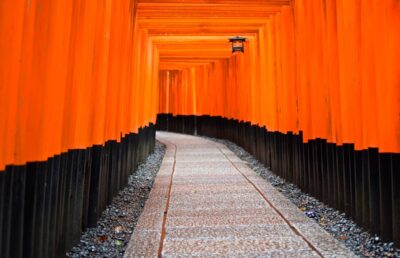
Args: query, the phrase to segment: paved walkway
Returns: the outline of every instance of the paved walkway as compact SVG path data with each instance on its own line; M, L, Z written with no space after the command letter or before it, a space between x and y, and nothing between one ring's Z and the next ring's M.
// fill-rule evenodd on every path
M253 171L241 160L225 146L202 138L177 134L158 132L157 139L167 145L167 151L149 198L132 236L124 257L273 257L351 257L352 253L307 217L287 199Z

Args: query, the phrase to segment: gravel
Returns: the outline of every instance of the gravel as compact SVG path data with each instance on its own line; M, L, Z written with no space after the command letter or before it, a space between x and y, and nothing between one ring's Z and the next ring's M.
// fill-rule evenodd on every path
M360 227L343 213L327 206L322 203L308 194L302 192L299 188L276 175L267 168L242 148L227 140L223 140L205 137L206 138L224 144L239 157L243 160L247 162L250 167L258 174L269 182L279 191L294 203L301 210L309 217L315 220L318 224L339 241L343 243L358 256L363 257L400 257L400 249L395 249L393 243L385 243L376 235L372 235Z
M146 162L142 163L134 174L130 176L128 186L119 192L112 202L103 213L95 228L89 228L82 236L79 244L66 253L67 257L122 257L138 220L153 184L156 175L159 169L165 153L165 146L157 141L154 152L147 158Z

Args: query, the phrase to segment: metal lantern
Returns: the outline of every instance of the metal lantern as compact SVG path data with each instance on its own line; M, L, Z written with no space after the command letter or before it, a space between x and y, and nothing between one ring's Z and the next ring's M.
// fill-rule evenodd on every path
M246 38L238 36L230 38L229 37L229 42L231 42L232 46L232 53L236 52L240 52L244 53L244 43L246 40Z

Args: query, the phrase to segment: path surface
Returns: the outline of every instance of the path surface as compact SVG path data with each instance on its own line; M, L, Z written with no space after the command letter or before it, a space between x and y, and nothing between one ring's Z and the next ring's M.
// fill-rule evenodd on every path
M124 257L283 257L352 257L352 253L306 216L287 199L253 171L241 160L225 146L199 137L161 132L157 132L157 139L167 145L166 154L143 212L134 231Z

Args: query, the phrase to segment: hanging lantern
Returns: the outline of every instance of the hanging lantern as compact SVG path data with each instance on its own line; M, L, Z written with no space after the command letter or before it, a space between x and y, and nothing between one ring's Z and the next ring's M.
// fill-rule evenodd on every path
M246 40L246 38L238 36L230 38L229 37L229 42L231 42L232 46L232 53L236 52L240 52L244 53L244 43Z

